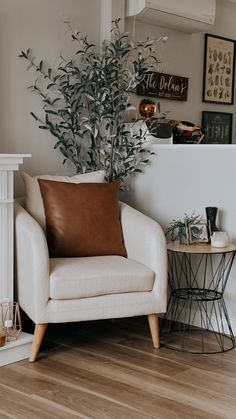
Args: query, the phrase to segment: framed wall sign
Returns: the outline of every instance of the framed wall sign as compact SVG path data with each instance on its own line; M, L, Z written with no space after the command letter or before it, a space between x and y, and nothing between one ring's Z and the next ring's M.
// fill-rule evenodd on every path
M204 111L202 113L202 129L205 135L204 139L204 143L215 144L230 144L232 141L232 127L233 113L218 112Z
M234 84L235 62L235 41L227 38L206 34L205 37L204 71L203 78L203 102L219 103L224 104L233 104L234 100Z
M137 94L143 96L149 96L161 98L174 100L187 101L188 87L188 78L185 77L155 72L148 72L145 76L143 81L137 86Z

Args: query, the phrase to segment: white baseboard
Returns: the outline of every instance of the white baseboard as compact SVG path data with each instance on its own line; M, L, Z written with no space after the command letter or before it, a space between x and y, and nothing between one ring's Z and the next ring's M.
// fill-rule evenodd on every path
M33 339L33 335L27 334L22 332L18 338L17 340L13 341L7 342L4 346L0 347L0 367L5 365L19 361L24 359L29 358L30 353L31 349L31 344Z

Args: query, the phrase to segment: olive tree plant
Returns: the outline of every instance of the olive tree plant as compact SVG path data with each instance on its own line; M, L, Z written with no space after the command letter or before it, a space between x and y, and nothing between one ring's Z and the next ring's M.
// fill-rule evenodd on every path
M32 117L39 123L39 128L49 131L56 138L55 149L59 149L64 157L63 163L70 160L78 173L102 169L106 171L107 180L111 181L117 179L124 181L128 174L142 170L142 165L148 162L152 153L145 145L146 139L145 132L130 129L126 123L125 115L130 105L130 95L135 91L137 84L141 82L146 72L153 68L158 61L155 51L155 40L148 39L143 42L133 42L129 40L129 33L120 33L119 20L113 22L111 41L103 42L101 49L89 42L86 36L82 36L67 23L71 38L78 46L73 57L69 59L61 56L58 66L54 69L47 65L44 60L38 61L33 57L32 50L22 51L20 56L28 62L28 68L34 69L37 75L34 85L30 86L31 90L42 97L43 109L42 117L31 112ZM162 41L161 37L158 41Z

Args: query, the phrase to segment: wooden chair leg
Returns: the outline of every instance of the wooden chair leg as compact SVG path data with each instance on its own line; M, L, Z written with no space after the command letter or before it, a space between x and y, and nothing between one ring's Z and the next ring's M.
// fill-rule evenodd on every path
M47 324L36 324L35 327L33 340L31 354L29 361L29 362L33 362L35 361L40 348L45 334L47 328Z
M153 344L156 349L160 347L160 343L159 328L159 322L158 315L156 314L149 314L148 317L149 325L151 333Z

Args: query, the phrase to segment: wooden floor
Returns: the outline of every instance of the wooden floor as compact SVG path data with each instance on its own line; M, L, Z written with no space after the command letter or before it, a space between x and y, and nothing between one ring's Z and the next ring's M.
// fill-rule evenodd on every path
M225 353L209 355L196 355L175 351L162 347L158 350L153 349L146 318L137 318L112 321L92 322L78 324L49 326L45 344L37 362L33 364L23 361L0 368L0 418L44 419L51 418L90 418L103 419L107 418L132 419L158 418L165 419L192 419L236 418L236 349Z

